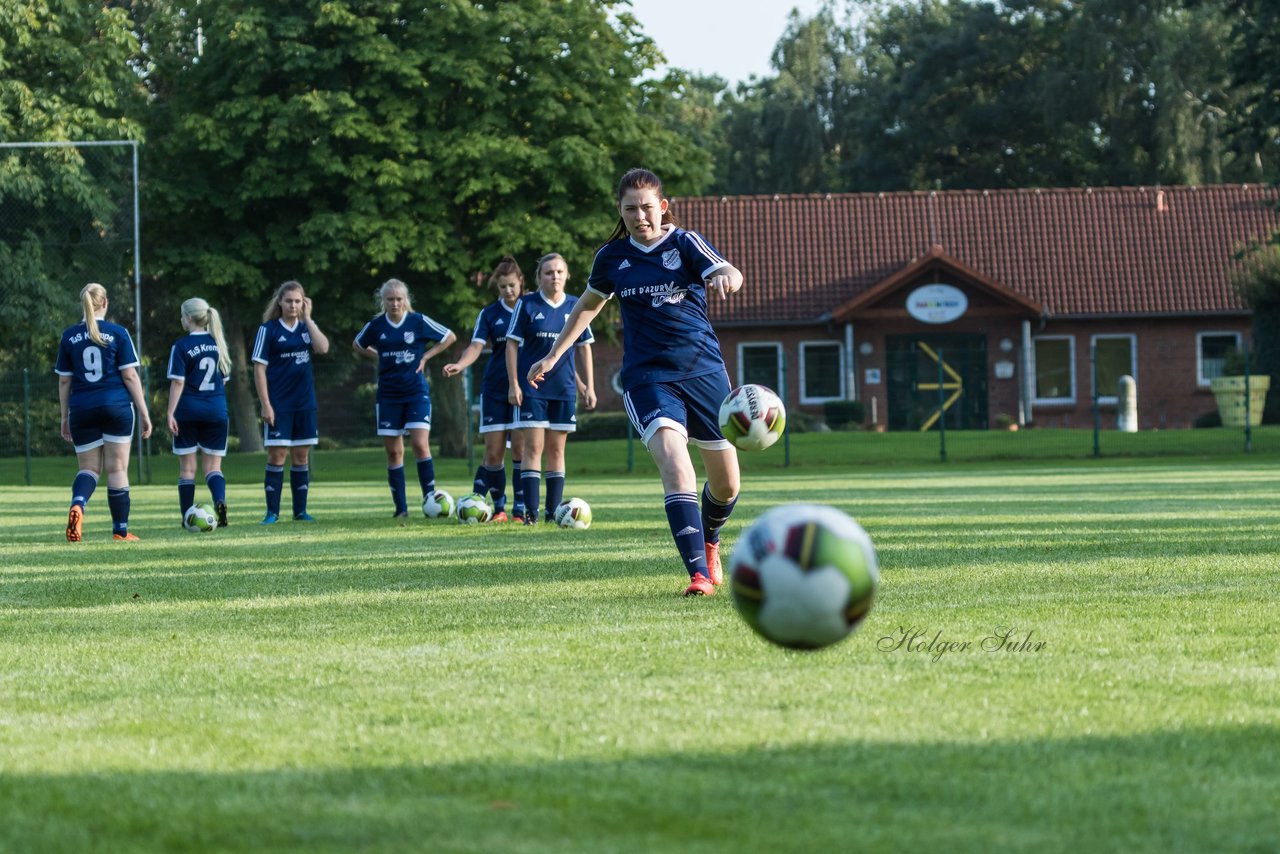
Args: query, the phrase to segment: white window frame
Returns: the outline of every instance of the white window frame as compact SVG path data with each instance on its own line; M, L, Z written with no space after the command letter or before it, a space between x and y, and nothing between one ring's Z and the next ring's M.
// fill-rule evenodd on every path
M800 372L799 391L801 404L819 404L834 400L846 400L846 355L842 342L835 340L816 340L801 342L799 346L800 350ZM837 349L839 393L835 396L808 397L805 393L807 386L807 349L811 347L833 347Z
M1238 350L1242 349L1242 334L1238 331L1208 331L1196 333L1196 375L1197 387L1208 388L1212 382L1204 376L1203 353L1202 342L1205 337L1230 337L1235 339L1235 348Z
M775 374L780 383L783 379L783 350L782 343L777 341L744 341L738 343L737 381L736 386L745 385L744 372L745 361L744 352L746 348L761 348L772 347L775 352ZM780 395L784 394L784 389L774 388L773 390Z
M1077 401L1077 372L1075 340L1075 335L1041 335L1032 338L1030 358L1031 364L1031 381L1033 392L1037 385L1038 375L1038 367L1036 363L1036 343L1042 341L1066 340L1068 344L1070 395L1065 397L1033 397L1032 405L1074 405Z
M1131 373L1136 383L1139 379L1136 340L1136 335L1129 333L1103 333L1091 335L1091 352L1096 352L1096 347L1099 341L1125 339L1129 340L1130 350ZM1098 394L1098 389L1092 389L1092 385L1095 379L1095 373L1091 367L1090 376L1091 380L1091 389L1097 396L1098 405L1116 405L1119 401L1118 394L1114 393L1107 395Z

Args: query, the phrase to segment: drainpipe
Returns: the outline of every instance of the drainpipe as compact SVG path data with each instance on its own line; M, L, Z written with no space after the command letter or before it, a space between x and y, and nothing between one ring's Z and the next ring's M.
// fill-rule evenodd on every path
M1032 372L1033 356L1030 320L1023 319L1022 324L1022 352L1021 357L1022 392L1020 396L1020 409L1019 418L1021 426L1025 426L1029 422L1034 421L1032 406L1035 389L1035 378Z

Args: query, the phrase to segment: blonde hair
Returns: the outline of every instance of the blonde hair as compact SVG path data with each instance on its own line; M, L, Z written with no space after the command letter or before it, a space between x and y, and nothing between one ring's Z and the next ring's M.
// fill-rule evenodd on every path
M230 374L231 361L219 313L202 298L194 297L185 301L181 307L182 316L187 319L189 324L210 331L219 352L218 369L225 376Z
M301 291L305 299L305 290L299 282L294 280L290 280L281 284L276 290L267 305L263 317L263 322L281 318L282 314L280 303L285 293L294 290Z
M402 281L396 278L391 278L382 284L375 293L380 309L382 308L384 299L389 291L397 289L403 290L405 294L406 313L414 311L411 304L411 296L407 285Z
M560 253L552 252L542 256L537 259L535 267L535 281L539 277L544 266L547 262L558 259L565 263L567 274L567 262Z
M83 309L88 335L98 345L105 346L106 342L99 329L96 313L107 305L107 291L100 283L87 283L80 293L80 301Z

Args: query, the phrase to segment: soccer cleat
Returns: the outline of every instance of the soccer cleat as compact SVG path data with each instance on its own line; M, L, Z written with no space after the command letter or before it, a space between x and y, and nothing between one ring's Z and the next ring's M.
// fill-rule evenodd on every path
M277 513L267 512L259 525L272 525L277 523L279 519L279 515Z
M522 510L514 510L511 518L513 522L524 523L525 519L525 516Z
M69 510L68 519L66 530L66 538L68 542L78 542L82 540L82 526L84 514L83 509L80 505L72 505Z
M719 553L719 542L709 542L704 544L706 561L708 572L707 574L712 584L718 587L723 583L723 571Z
M315 519L307 512L303 511L303 512L294 514L293 519L295 521L314 523Z
M523 525L528 526L536 526L538 522L536 513L532 513L522 518Z
M697 596L706 596L713 595L716 590L715 586L706 576L699 572L692 576L689 586L685 590L683 595L686 597Z
M409 514L408 514L407 510L396 511L393 515L393 518L400 519L407 519Z
M509 518L505 512L506 511L497 511L489 522L494 523L501 523L508 522Z
M113 533L113 541L123 541L134 542L139 541L139 538L131 532L126 532L125 534Z
M217 502L215 505L215 511L219 528L224 528L228 527L227 510L227 506L225 502Z

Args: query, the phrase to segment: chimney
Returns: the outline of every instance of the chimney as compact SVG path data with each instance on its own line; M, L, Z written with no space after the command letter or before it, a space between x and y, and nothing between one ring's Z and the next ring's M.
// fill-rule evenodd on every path
M1164 191L1162 189L1156 191L1156 211L1162 213L1167 210Z

